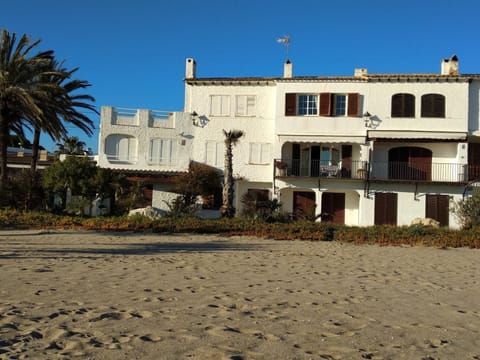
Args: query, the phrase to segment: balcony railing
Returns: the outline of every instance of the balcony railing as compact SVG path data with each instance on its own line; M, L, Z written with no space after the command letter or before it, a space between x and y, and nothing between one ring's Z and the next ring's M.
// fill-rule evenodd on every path
M421 162L417 163L397 162L377 162L355 161L340 161L336 164L332 164L332 162L319 160L303 161L299 159L284 159L275 161L275 168L276 176L281 177L304 177L342 179L360 179L379 180L402 181L451 182L455 183L460 182L465 182L476 179L480 179L480 166L451 163L435 163Z
M298 177L332 178L347 179L364 179L367 175L368 167L368 163L364 161L342 161L335 163L330 161L314 160L306 162L302 161L299 159L284 159L275 161L276 173L277 176Z

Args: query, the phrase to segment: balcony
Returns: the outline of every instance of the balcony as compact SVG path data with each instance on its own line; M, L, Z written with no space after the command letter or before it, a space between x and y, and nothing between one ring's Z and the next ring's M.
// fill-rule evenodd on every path
M329 161L316 160L304 161L297 159L283 159L275 161L275 175L278 177L308 177L317 178L353 180L393 181L410 182L432 182L455 183L463 183L480 178L480 166L451 163L442 163L420 162L416 163L398 162L389 162L341 161L334 165Z
M357 161L339 162L335 164L330 161L316 160L305 162L298 159L284 159L280 160L275 160L276 176L281 177L309 177L320 178L343 179L365 179L368 171L368 162L364 161Z

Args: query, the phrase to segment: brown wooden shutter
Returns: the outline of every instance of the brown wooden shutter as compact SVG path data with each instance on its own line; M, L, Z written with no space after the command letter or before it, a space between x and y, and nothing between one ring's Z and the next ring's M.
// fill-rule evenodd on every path
M296 108L296 99L297 95L294 93L288 93L286 94L285 103L285 115L288 116L295 116L296 114L297 109Z
M358 93L349 93L348 96L348 116L360 116L360 97Z
M320 97L319 115L322 116L329 116L331 115L332 103L332 94L330 93L320 93L319 99Z
M449 199L448 195L426 194L426 217L439 221L441 226L449 226Z
M395 193L383 193L377 192L375 195L375 200L374 223L376 225L385 225L383 224L397 225L397 201L398 195Z

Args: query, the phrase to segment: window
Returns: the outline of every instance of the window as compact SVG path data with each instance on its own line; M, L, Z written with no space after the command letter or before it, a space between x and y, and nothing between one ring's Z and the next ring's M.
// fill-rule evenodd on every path
M333 93L307 94L303 94L287 93L285 103L285 116L308 115L333 116L360 116L360 95L357 93L339 94Z
M109 162L126 163L131 163L137 161L137 140L133 136L127 135L116 134L112 134L107 137L105 141L105 153Z
M215 116L229 116L230 114L230 96L228 95L211 95L210 98L210 115Z
M318 110L317 106L318 100L318 95L315 95L307 94L305 95L298 95L298 115L317 115Z
M176 153L176 141L172 139L165 139L155 138L150 141L149 162L149 164L156 165L171 165L175 163Z
M426 94L421 97L421 117L430 117L445 118L445 96L438 94Z
M332 115L338 116L342 116L346 115L347 104L346 103L346 95L336 94L333 96L334 102L334 114Z
M323 166L338 165L340 161L340 153L338 149L326 147L322 147L321 149L320 158L320 164Z
M397 94L392 95L391 117L415 117L415 96L411 94L401 93Z
M250 147L249 162L255 164L268 164L272 161L270 153L271 144L267 143L250 143Z
M236 115L239 116L255 116L256 97L252 95L237 95L236 98Z
M223 142L209 141L206 142L205 163L215 167L224 167L224 156L225 146Z

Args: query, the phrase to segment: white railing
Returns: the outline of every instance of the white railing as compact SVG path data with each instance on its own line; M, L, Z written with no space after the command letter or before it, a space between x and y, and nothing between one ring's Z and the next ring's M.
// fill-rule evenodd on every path
M138 159L138 157L137 156L129 155L127 156L115 154L105 154L107 158L107 159L110 163L123 164L133 164L137 163Z

